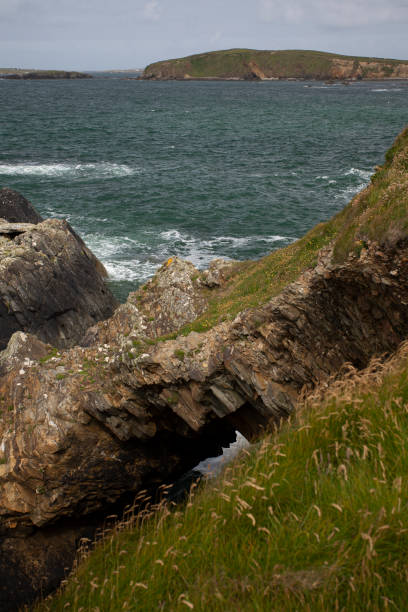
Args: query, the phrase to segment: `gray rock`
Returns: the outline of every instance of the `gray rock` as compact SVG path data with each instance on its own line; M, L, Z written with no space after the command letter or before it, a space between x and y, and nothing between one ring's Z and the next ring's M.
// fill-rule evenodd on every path
M9 222L16 223L31 223L36 224L44 220L37 212L28 200L26 200L20 193L8 188L4 188L0 190L0 218L4 219Z
M19 330L36 334L39 339L59 347L72 346L80 340L88 327L112 315L117 303L104 282L105 269L65 220L52 219L35 224L18 223L4 224L0 226L0 349L4 348L12 334Z

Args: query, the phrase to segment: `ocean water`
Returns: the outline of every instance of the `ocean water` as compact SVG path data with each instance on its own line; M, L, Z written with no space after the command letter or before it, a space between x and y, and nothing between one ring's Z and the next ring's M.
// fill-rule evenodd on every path
M383 162L384 153L407 122L408 82L355 83L349 86L298 82L147 82L117 78L97 78L83 81L0 81L0 184L21 191L45 217L66 218L105 265L109 273L111 288L121 300L150 276L164 260L175 253L204 268L213 257L256 258L293 241L317 223L335 215L368 181L375 165Z

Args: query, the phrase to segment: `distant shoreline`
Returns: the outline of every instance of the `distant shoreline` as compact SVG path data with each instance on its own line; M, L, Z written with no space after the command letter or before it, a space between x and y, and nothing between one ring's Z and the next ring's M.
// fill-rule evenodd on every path
M0 79L21 80L31 80L44 79L48 80L59 79L84 79L93 78L91 74L74 71L44 70L39 70L27 71L21 70L6 72L3 68L0 72Z
M374 78L354 79L338 79L329 81L325 79L315 78L300 78L289 77L254 79L249 79L238 77L193 77L183 78L179 77L167 78L153 78L140 76L129 80L153 81L156 82L160 81L197 82L253 82L257 83L262 82L316 82L325 83L328 85L336 85L340 84L347 85L365 82L377 83L386 82L395 82L399 83L404 82L408 82L408 77L389 77L391 78L383 77L375 79Z

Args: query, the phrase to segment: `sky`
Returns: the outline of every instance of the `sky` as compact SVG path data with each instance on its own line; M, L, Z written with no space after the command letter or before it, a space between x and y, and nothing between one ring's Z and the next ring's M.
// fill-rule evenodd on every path
M143 68L153 61L178 57L211 50L235 48L274 49L310 49L354 55L408 59L408 0L0 0L0 67L78 70L91 70Z

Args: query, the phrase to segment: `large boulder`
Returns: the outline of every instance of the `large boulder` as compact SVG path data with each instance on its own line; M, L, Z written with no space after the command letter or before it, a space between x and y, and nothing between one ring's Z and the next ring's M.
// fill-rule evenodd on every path
M196 319L208 306L208 292L203 291L203 284L204 272L202 275L193 264L177 257L170 257L161 267L153 277L137 291L130 293L126 302L118 307L111 319L100 322L88 330L84 338L81 342L81 346L89 346L104 343L118 343L132 333L133 339L137 336L153 338L174 332L186 324ZM217 286L223 284L219 282Z
M0 191L0 218L9 222L16 223L31 223L36 224L44 220L37 212L30 202L17 192L8 188L2 188Z
M80 341L87 329L98 321L110 317L118 303L107 287L104 279L105 269L65 220L50 219L42 222L0 222L0 349L4 349L12 333L19 330L37 335L39 339L59 347L69 347ZM30 209L16 209L8 208L8 219L19 216L27 219L31 214ZM6 215L6 206L1 214Z

